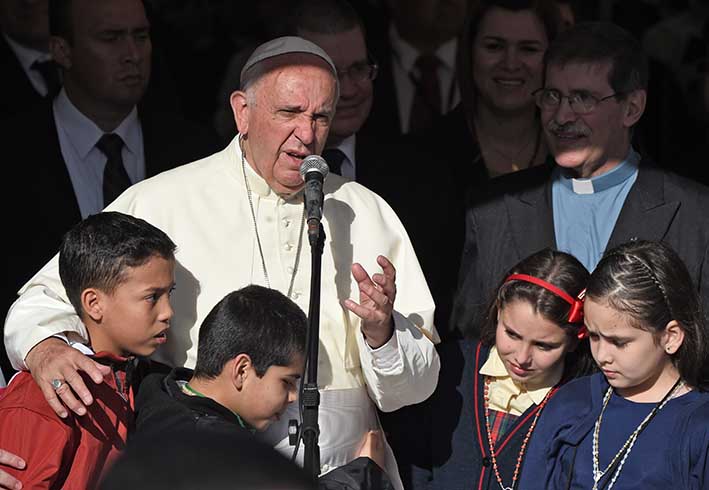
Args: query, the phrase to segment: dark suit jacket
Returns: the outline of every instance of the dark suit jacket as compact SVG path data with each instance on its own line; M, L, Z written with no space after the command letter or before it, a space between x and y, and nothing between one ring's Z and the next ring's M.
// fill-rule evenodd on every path
M58 251L63 234L82 218L61 150L50 102L43 102L21 115L0 123L3 145L1 156L7 184L5 199L8 250L5 254L7 266L6 284L2 312L3 316L16 297L16 291ZM146 176L150 177L169 169L206 156L219 150L216 135L211 131L184 120L172 114L143 112L139 110L143 134Z
M0 36L0 66L2 66L2 77L0 77L0 117L7 117L18 113L30 106L40 103L44 98L37 92L25 73L19 61L3 36Z
M474 197L466 212L466 236L459 277L459 285L451 321L453 326L468 336L476 336L485 310L504 274L522 259L543 248L556 246L554 231L550 176L552 167L543 166L493 179L486 193ZM701 295L704 308L709 307L709 188L695 182L660 169L643 159L636 182L627 197L607 245L607 250L632 239L663 241L672 247L684 261Z

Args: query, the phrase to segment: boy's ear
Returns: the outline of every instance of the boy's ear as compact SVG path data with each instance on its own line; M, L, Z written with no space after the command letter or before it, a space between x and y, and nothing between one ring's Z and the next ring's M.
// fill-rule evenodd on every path
M100 322L103 316L103 305L102 298L105 294L93 288L86 288L80 295L82 309L94 322Z
M661 337L661 344L663 348L668 355L674 355L681 346L684 340L685 332L681 325L675 320L671 320L666 326Z
M239 391L243 390L246 382L253 373L253 365L249 355L242 353L236 356L235 358L230 361L231 366L230 369L232 382L237 390Z

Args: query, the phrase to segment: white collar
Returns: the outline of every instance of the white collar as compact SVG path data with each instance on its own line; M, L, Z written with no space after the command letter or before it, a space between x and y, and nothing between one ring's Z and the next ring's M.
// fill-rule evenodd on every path
M68 139L81 159L83 160L105 133L90 119L81 112L69 99L63 87L53 102L54 113L65 131ZM140 147L140 124L138 119L137 108L133 107L131 111L112 133L119 135L130 152L137 155Z
M389 31L389 37L392 51L396 59L403 70L408 73L414 69L415 63L421 52L401 37L393 23L391 23ZM457 37L453 38L440 45L434 53L441 63L449 70L454 70L457 47Z
M2 33L3 36L12 50L13 50L24 71L27 72L31 69L34 62L39 61L46 61L52 59L51 55L47 52L40 51L23 45L15 41L4 33Z
M355 161L356 134L353 134L348 137L342 140L338 145L334 147L342 152L345 156L347 160L350 164L354 165Z

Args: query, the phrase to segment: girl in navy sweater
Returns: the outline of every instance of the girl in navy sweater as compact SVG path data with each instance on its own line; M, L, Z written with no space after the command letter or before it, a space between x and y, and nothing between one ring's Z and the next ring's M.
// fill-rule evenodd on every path
M698 295L685 266L674 251L662 243L635 241L610 250L598 265L589 282L584 309L592 353L601 373L570 382L549 403L532 438L520 485L521 490L548 489L676 489L697 490L709 488L709 348L709 338Z

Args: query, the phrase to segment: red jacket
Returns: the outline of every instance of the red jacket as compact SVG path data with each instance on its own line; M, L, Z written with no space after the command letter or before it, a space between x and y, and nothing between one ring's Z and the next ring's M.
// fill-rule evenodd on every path
M98 353L93 359L112 367L112 373L106 376L103 383L96 385L89 377L82 373L85 382L95 400L87 409L87 414L80 417L72 413L65 419L58 417L48 404L41 391L27 371L15 376L0 398L0 447L23 458L27 463L24 471L3 466L3 470L22 481L24 490L41 489L86 490L95 488L103 472L123 449L129 428L133 426L133 411L132 392L126 381L126 360L106 353Z

